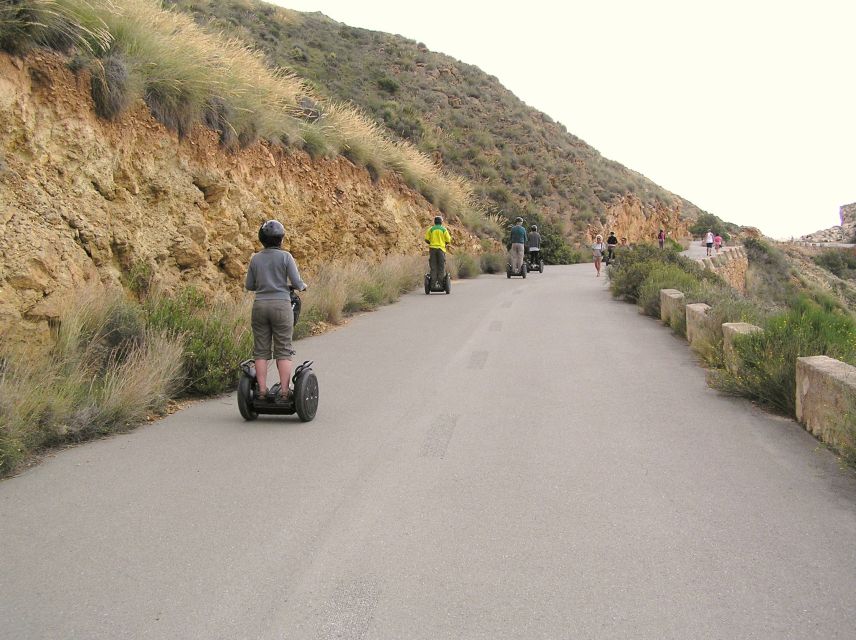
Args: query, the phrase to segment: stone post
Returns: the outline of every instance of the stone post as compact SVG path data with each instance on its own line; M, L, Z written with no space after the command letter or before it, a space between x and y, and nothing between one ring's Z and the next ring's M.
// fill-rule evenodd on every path
M810 432L825 442L837 447L845 444L856 447L856 367L826 356L798 357L796 368L796 416L798 421ZM848 424L853 431L848 433Z
M704 303L696 303L686 305L686 337L691 346L694 342L705 334L708 329L709 325L707 314L711 307Z
M734 341L737 336L743 335L747 335L763 330L759 327L748 323L722 323L723 339L723 348L725 363L728 369L732 371L736 371L737 359L734 350Z
M660 318L664 323L669 324L673 314L682 313L682 307L684 299L684 294L678 290L672 289L660 289Z

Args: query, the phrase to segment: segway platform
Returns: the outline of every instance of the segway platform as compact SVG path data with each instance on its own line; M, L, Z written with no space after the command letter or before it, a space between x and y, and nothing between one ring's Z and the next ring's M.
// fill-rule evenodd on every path
M539 257L538 261L534 263L530 260L528 267L528 271L537 271L540 273L544 272L544 259Z
M429 295L433 292L450 294L451 290L451 276L448 272L443 279L438 283L436 285L432 286L430 273L426 273L424 281L424 290L426 295Z
M520 271L515 272L513 269L511 263L507 264L506 275L509 280L512 276L526 278L528 270L528 267L525 261L521 265Z
M313 420L317 412L319 395L318 379L312 369L312 361L306 361L297 367L292 378L294 389L292 395L285 399L279 398L281 383L273 385L264 399L260 399L254 360L250 359L240 363L242 372L237 391L239 411L245 420L255 420L260 414L287 415L297 414L301 421L306 422Z

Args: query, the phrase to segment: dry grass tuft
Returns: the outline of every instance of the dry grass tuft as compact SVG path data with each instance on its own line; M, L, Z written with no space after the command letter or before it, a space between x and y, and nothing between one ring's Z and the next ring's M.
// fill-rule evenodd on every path
M63 51L78 49L93 57L93 97L100 116L115 119L135 99L143 98L156 118L183 137L200 122L217 131L224 146L247 145L259 139L300 146L314 157L342 154L368 170L375 179L387 171L395 172L444 213L458 215L465 224L473 224L479 230L492 228L476 205L472 190L465 180L449 174L410 144L393 141L382 127L353 106L323 101L304 81L285 69L270 67L260 53L237 40L199 27L190 16L163 8L154 0L29 0L25 3L0 5L0 48L18 53L31 46L44 46Z

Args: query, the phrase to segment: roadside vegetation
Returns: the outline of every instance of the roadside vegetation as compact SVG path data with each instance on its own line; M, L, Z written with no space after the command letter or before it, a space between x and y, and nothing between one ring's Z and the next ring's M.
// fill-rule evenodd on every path
M655 184L642 175L604 157L557 122L522 102L495 78L472 66L428 49L424 44L398 36L351 27L316 13L301 13L254 0L166 0L166 4L189 14L208 31L226 33L263 52L274 65L292 70L329 100L355 103L371 120L424 153L440 159L443 165L472 184L480 206L510 221L520 214L529 222L536 214L557 227L558 237L581 241L589 224L605 222L608 205L628 194L634 194L650 207L680 205L689 217L701 213L698 208Z
M822 249L818 254L813 256L814 262L819 266L825 269L839 278L847 280L856 280L856 250L843 249Z
M0 5L0 49L19 55L39 46L69 55L70 65L75 71L88 70L95 109L101 118L116 119L138 100L143 99L157 120L184 137L195 125L205 125L217 132L224 147L246 146L262 138L272 144L302 148L314 156L343 155L365 168L376 178L386 172L394 172L438 208L485 234L498 234L498 227L483 216L468 181L448 172L406 140L398 139L345 98L322 98L306 81L280 67L270 66L262 54L238 40L197 26L187 14L166 10L154 0L31 0Z
M710 379L713 386L725 392L749 398L785 415L795 416L796 359L803 356L825 355L856 366L856 316L836 298L795 277L783 253L764 241L751 239L744 242L750 262L746 293L742 294L729 287L714 274L669 248L662 250L648 244L620 251L618 262L608 270L612 295L635 303L649 316L660 318L659 289L673 288L684 292L686 303L704 302L710 306L708 327L695 348L711 370ZM727 366L724 358L721 325L726 322L747 322L761 327L763 331L738 338L734 343L735 360ZM684 336L686 331L684 314L672 321L672 329ZM856 449L844 444L841 451L843 456L856 458ZM856 422L846 427L856 435Z
M128 292L94 289L82 292L65 310L58 323L54 344L48 348L0 344L0 477L14 473L22 463L48 448L129 430L151 416L163 415L170 399L216 395L233 389L237 382L240 362L252 355L252 335L249 324L251 297L210 299L191 286L169 294L152 286L151 270L139 264L129 271L125 282ZM310 276L311 287L302 295L302 313L294 334L296 339L323 332L327 327L338 325L355 313L369 311L398 300L401 295L420 286L426 269L424 256L392 256L379 263L327 263ZM505 254L487 252L479 256L464 253L450 256L450 269L463 279L505 267Z

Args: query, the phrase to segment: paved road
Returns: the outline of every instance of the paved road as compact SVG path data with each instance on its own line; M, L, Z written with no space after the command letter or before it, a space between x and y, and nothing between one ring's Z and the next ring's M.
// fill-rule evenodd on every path
M853 638L856 633L856 481L801 428L710 390L684 343L630 305L611 301L590 264L532 274L526 281L492 277L456 284L452 296L411 295L395 306L359 318L341 330L299 343L300 356L314 357L323 387L320 417L308 426L281 418L242 423L232 398L214 399L135 432L64 451L23 476L0 483L0 637L7 638L319 639L512 638Z

